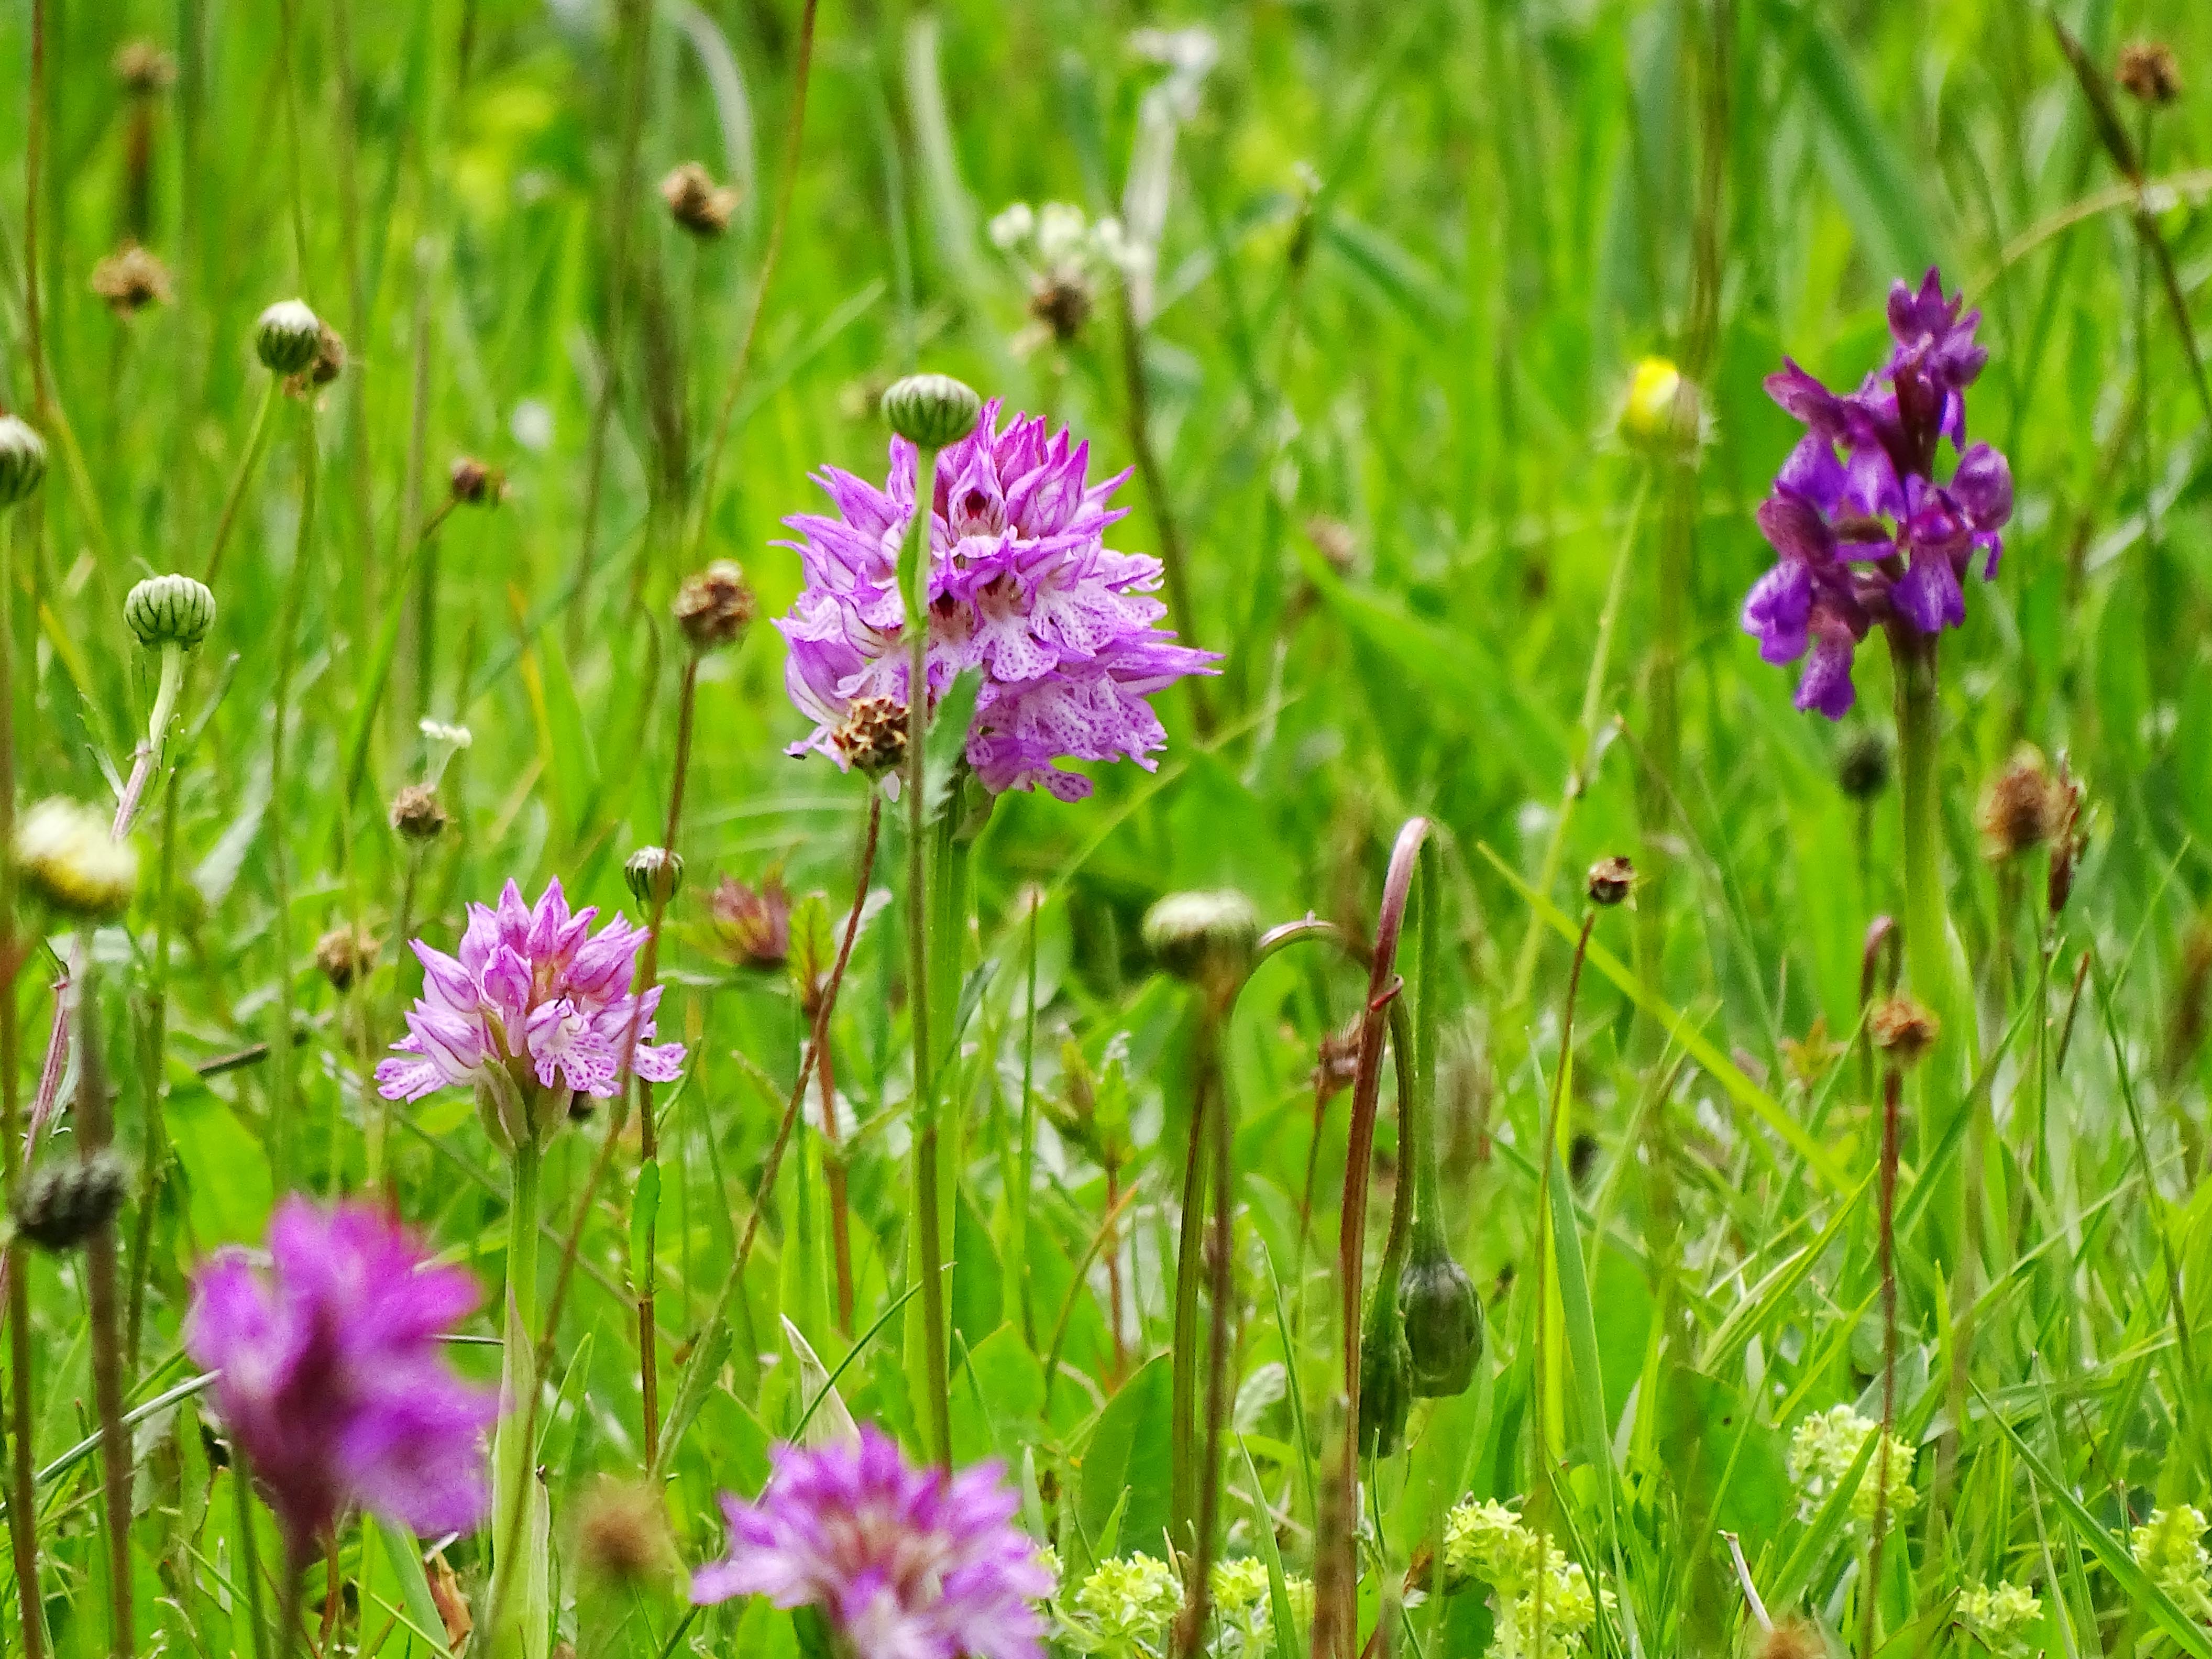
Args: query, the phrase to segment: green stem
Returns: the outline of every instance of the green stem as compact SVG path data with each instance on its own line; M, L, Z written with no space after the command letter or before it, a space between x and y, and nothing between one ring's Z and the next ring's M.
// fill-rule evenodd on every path
M112 1622L112 1650L118 1659L129 1659L135 1648L131 1544L132 1474L130 1437L123 1425L124 1397L121 1316L117 1282L117 1225L112 1218L95 1230L86 1244L86 1280L91 1333L94 1393L100 1431ZM95 963L88 926L81 933L84 969L76 990L80 1018L78 1080L75 1115L80 1153L88 1162L109 1148L113 1133L100 1054Z
M271 937L276 961L276 996L272 1006L268 1139L275 1186L280 1193L289 1185L292 1165L291 1118L294 1073L295 987L289 860L282 833L270 837L268 854L273 902ZM301 409L301 499L294 560L281 612L270 740L270 799L281 823L285 806L288 716L297 663L298 635L311 569L317 492L318 455L312 403L303 396Z
M544 1567L535 1528L528 1524L536 1504L532 1449L538 1383L536 1360L540 1149L534 1139L517 1144L512 1158L501 1389L502 1416L494 1449L494 1570L490 1596L493 1622L491 1651L497 1656L521 1653L542 1659L545 1625L536 1614L541 1610Z
M264 398L257 411L245 447L225 495L202 580L211 588L215 586L227 545L238 518L245 493L265 447L269 422L282 394L282 379L272 374Z
M1219 1009L1211 992L1200 994L1199 1024L1192 1057L1193 1088L1175 1280L1171 1350L1170 1536L1177 1551L1194 1547L1200 1501L1197 1431L1199 1364L1199 1286L1204 1267L1203 1236L1208 1182L1207 1132L1210 1119L1220 1110Z
M252 1483L246 1451L236 1436L229 1437L230 1470L234 1498L234 1574L244 1583L248 1652L252 1659L261 1659L268 1651L254 1511L252 1498Z
M1921 1096L1919 1129L1923 1157L1942 1143L1960 1109L1957 1057L1973 1048L1968 1012L1958 995L1952 963L1942 868L1941 799L1939 790L1941 724L1936 637L1895 623L1888 629L1894 678L1905 891L1905 951L1913 994L1936 1014L1942 1028L1936 1048L1916 1069ZM1928 1212L1954 1226L1966 1196L1963 1183L1954 1170L1941 1177L1943 1186Z

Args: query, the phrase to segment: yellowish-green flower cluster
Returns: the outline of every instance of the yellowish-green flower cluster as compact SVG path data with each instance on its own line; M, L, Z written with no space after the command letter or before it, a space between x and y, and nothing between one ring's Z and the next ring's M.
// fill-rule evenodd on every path
M2202 1540L2207 1526L2205 1516L2193 1505L2183 1504L2156 1510L2134 1534L2132 1547L2136 1562L2159 1587L2196 1620L2212 1618L2212 1556Z
M1583 1568L1548 1540L1540 1540L1513 1510L1494 1501L1466 1501L1456 1506L1446 1518L1443 1555L1448 1586L1479 1578L1492 1589L1495 1630L1490 1652L1493 1659L1568 1659L1581 1653L1601 1604L1612 1605L1610 1591L1594 1592Z
M1878 1425L1846 1405L1802 1419L1793 1433L1788 1460L1789 1474L1800 1490L1800 1518L1811 1520L1851 1469ZM1919 1497L1912 1484L1914 1451L1905 1441L1893 1434L1889 1437L1885 1510L1890 1525L1911 1514ZM1859 1524L1870 1524L1879 1501L1884 1495L1881 1449L1877 1446L1850 1499L1850 1516Z
M1169 1630L1182 1598L1178 1575L1165 1563L1142 1553L1101 1562L1079 1585L1073 1598L1074 1619L1068 1622L1066 1634L1083 1651L1119 1656L1155 1652Z
M2027 1589L2008 1583L1994 1586L1969 1586L1961 1592L1955 1607L1959 1624L1994 1654L2007 1654L2020 1645L2025 1632L2040 1616L2040 1600Z

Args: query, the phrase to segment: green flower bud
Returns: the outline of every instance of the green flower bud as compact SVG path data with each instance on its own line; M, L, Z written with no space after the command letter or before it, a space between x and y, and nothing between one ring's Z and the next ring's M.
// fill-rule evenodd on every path
M173 645L189 648L198 645L210 629L217 613L215 598L206 585L185 574L172 574L147 579L135 585L127 593L125 608L126 620L141 645L149 649Z
M939 449L969 435L975 427L981 404L977 393L964 384L946 375L931 374L909 376L895 382L884 394L881 408L894 432L921 448Z
M1413 1395L1412 1360L1396 1301L1386 1287L1371 1304L1362 1336L1358 1437L1362 1455L1382 1457L1394 1454L1401 1443Z
M44 477L48 462L46 443L35 429L16 416L0 416L0 510L17 504L36 491Z
M1413 1391L1418 1397L1443 1398L1462 1394L1472 1381L1483 1345L1483 1319L1480 1302L1470 1278L1438 1239L1424 1240L1417 1228L1409 1259L1398 1284L1398 1297L1411 1364Z
M262 363L275 374L289 375L303 372L315 363L322 345L322 324L306 302L295 299L273 303L260 314L255 328L256 351Z
M1233 889L1171 894L1155 903L1145 917L1142 931L1145 943L1165 972L1190 984L1232 982L1247 969L1260 933L1258 916L1249 899Z
M129 904L136 890L139 865L136 851L128 842L113 840L106 817L96 810L65 799L50 798L33 805L18 823L14 854L25 885L58 915L82 921L100 921L119 915Z
M625 881L632 895L641 904L665 906L681 888L684 866L681 856L655 845L638 848L627 860L624 870Z
M77 1249L112 1222L120 1207L128 1186L125 1168L113 1154L103 1152L86 1159L70 1158L52 1163L25 1178L9 1205L18 1234L45 1252L61 1254Z

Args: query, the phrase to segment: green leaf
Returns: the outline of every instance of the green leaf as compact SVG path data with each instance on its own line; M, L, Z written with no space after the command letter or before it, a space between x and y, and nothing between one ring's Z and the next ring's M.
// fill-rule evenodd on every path
M977 667L962 671L939 700L927 734L925 751L925 804L927 818L933 822L946 810L956 769L963 757L980 690L981 672Z
M410 1529L387 1520L364 1521L364 1527L373 1527L386 1559L399 1582L405 1617L416 1633L433 1643L434 1653L450 1652L445 1638L445 1625L431 1594L422 1562L420 1544Z
M1838 39L1825 23L1808 21L1799 56L1799 82L1809 95L1820 141L1820 155L1832 186L1878 268L1916 282L1921 274L1941 261L1929 228L1932 219L1911 169L1868 101Z
M1155 1553L1163 1551L1170 1509L1170 1361L1163 1354L1151 1360L1127 1382L1100 1413L1081 1463L1079 1511L1088 1534L1100 1539L1116 1509L1122 1510L1118 1539L1129 1548Z
M228 1106L205 1085L196 1083L173 1089L165 1109L165 1126L187 1176L189 1212L193 1235L204 1249L227 1243L257 1243L263 1238L273 1202L273 1189L264 1151Z

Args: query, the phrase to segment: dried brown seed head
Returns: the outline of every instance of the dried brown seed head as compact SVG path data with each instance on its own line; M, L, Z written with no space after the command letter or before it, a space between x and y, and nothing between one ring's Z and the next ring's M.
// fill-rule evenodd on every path
M858 699L849 705L844 722L831 732L831 742L848 765L875 779L896 769L905 763L908 741L908 712L902 705L889 696Z
M2165 43L2150 40L2131 43L2121 50L2115 76L2122 89L2146 106L2160 108L2177 101L2185 89L2173 52Z
M329 930L318 941L314 951L316 963L336 990L349 991L356 980L373 969L381 951L380 942L374 935L349 925Z
M159 258L134 242L96 263L90 279L91 290L118 316L130 316L152 304L167 303L173 295L169 270Z
M706 168L696 161L687 161L669 171L659 186L673 222L688 234L704 239L718 239L726 233L739 195L734 188L717 186Z
M1591 866L1588 873L1587 891L1590 902L1601 907L1617 906L1629 896L1635 883L1635 872L1632 861L1624 856L1616 855L1601 860Z
M2041 754L2024 746L1985 787L1976 813L1985 858L1995 864L2008 861L2045 843L2051 836L2059 803Z
M404 787L393 799L389 816L392 827L405 839L424 843L435 839L446 828L450 819L440 801L434 785L418 784Z
M755 614L756 602L741 567L733 561L718 559L684 580L672 610L680 630L695 652L703 653L732 644L741 635Z
M1941 1023L1934 1012L1906 995L1893 995L1875 1006L1869 1017L1868 1030L1874 1043L1902 1068L1909 1069L1931 1049L1941 1036Z

